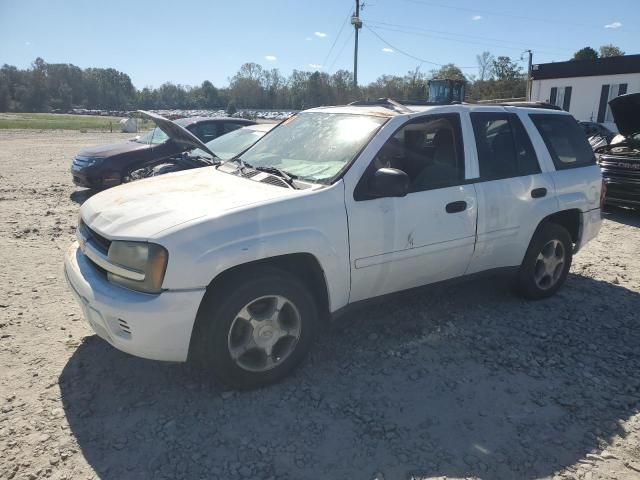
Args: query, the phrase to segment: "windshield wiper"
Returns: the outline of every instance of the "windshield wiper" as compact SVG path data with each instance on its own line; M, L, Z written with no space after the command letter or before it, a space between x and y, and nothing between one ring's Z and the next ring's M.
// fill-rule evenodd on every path
M281 178L290 186L295 189L299 188L294 184L294 180L298 178L298 176L289 173L276 167L270 166L254 166L242 160L241 156L236 156L219 164L218 167L222 166L228 163L234 162L238 164L237 172L243 173L247 168L277 176Z
M298 178L297 176L286 172L276 167L270 166L252 166L253 169L256 170L274 175L275 175L285 180L285 182L293 188L297 189L293 181Z
M240 156L239 155L225 161L223 161L217 166L222 166L226 164L234 162L238 164L238 169L236 170L241 172L239 173L244 173L245 168L253 168L252 166L244 162Z

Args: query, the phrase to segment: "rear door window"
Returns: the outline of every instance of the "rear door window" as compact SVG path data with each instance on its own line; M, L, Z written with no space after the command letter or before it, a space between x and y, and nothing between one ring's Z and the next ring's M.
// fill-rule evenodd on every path
M580 167L590 165L595 163L595 156L593 151L588 142L583 130L572 116L567 115L549 114L530 114L530 117L541 135L554 162L556 169L563 169Z
M538 160L530 140L519 118L512 113L492 112L471 112L471 117L478 154L480 173L481 179L488 181L540 173Z

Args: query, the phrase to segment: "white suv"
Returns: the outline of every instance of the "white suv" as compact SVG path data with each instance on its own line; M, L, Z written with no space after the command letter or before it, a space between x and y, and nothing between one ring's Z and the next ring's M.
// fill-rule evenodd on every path
M566 280L573 254L599 233L602 178L593 153L578 123L568 113L531 106L477 106L473 105L405 106L390 102L318 108L299 113L279 125L238 158L202 169L185 171L121 186L95 195L82 206L77 240L66 254L65 269L69 283L95 333L120 350L146 358L172 361L203 360L220 381L238 388L249 388L277 381L294 368L307 353L320 323L350 304L386 294L485 271L513 267L518 289L526 298L539 299L554 294Z

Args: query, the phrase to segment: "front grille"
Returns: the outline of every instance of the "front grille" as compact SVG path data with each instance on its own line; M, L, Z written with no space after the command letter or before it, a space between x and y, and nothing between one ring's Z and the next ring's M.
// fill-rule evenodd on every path
M107 256L111 241L102 236L93 230L89 227L81 220L80 221L78 228L81 232L99 251Z
M628 181L631 183L636 183L640 182L640 159L627 156L619 156L601 155L599 160L604 179L615 178L620 181Z

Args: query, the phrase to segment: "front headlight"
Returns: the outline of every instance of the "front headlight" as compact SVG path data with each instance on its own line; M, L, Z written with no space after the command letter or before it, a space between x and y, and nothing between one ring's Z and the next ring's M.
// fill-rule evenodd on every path
M103 162L105 159L105 157L90 157L78 155L75 158L75 163L85 166L91 166L96 165Z
M112 282L133 290L149 293L160 293L168 261L168 251L163 247L157 244L142 242L112 241L108 251L108 261L129 271L120 275L108 271L108 279Z

